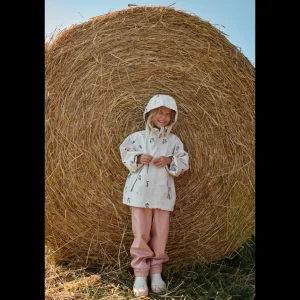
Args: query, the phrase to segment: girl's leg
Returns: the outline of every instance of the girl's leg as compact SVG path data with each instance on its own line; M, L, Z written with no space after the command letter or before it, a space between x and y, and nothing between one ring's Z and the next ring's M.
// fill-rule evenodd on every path
M157 209L153 209L153 215L151 233L151 239L149 243L150 248L154 251L154 256L150 260L150 274L158 274L162 272L162 263L163 263L169 260L169 258L165 251L168 238L169 230L170 216L170 212L168 211Z
M130 266L134 269L134 273L136 277L147 277L149 273L150 263L148 259L153 256L153 252L150 248L148 244L150 238L150 234L152 222L152 209L135 207L130 207L131 211L132 223L132 230L134 237L134 239L130 249L130 253L133 259Z

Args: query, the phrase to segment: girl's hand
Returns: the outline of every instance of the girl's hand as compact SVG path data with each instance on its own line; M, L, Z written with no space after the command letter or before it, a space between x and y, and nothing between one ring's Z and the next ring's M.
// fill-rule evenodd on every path
M173 160L169 157L163 156L161 156L156 158L153 160L153 164L154 162L155 166L160 167L165 167L166 165L170 165L172 161Z
M153 156L146 154L141 154L143 155L139 155L137 159L137 162L141 164L147 165L150 164L151 160L152 162Z

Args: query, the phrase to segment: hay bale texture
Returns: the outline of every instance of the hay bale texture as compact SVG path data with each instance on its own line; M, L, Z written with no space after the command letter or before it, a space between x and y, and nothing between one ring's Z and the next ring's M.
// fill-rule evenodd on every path
M108 264L124 265L131 261L129 250L132 240L130 213L129 208L122 203L123 189L128 172L120 158L119 145L130 133L146 128L142 116L144 108L151 97L157 93L169 94L176 99L179 110L178 121L173 130L182 140L190 156L190 171L175 179L177 195L175 211L171 213L171 226L167 250L170 260L167 266L175 268L209 263L231 255L254 233L255 211L254 159L255 149L254 135L255 101L255 71L253 66L237 47L230 43L224 33L211 24L195 15L164 6L137 6L95 17L62 31L45 46L46 101L45 108L45 230L46 246L52 250L54 261L67 261L73 264L93 266Z

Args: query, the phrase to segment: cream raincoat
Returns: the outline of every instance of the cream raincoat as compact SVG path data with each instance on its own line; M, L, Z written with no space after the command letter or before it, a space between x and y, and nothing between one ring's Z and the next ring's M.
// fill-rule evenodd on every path
M166 127L149 129L148 125L145 130L136 132L128 136L120 146L121 160L131 173L128 174L123 193L123 203L130 206L165 210L173 212L176 199L175 185L173 176L178 176L189 169L189 158L188 154L184 149L184 145L178 137L170 132L171 128L177 120L178 115L176 102L171 96L159 94L152 97L145 109L143 116L146 123L146 114L151 110L163 106L171 109L175 111L175 115L174 122ZM155 158L161 156L167 156L172 158L172 163L162 168L156 166L151 162L149 165L137 164L137 156L145 153L151 155Z

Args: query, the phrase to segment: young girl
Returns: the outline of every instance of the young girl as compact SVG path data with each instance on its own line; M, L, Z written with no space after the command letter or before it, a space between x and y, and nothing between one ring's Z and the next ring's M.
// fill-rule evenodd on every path
M178 176L189 169L189 157L180 139L170 132L177 119L178 114L176 102L171 96L159 94L152 97L146 107L143 116L146 126L146 130L135 132L128 136L120 146L121 159L124 164L130 171L125 184L123 196L123 203L130 206L134 239L130 251L132 258L131 266L134 270L135 280L133 287L133 291L136 296L148 296L147 276L150 274L152 292L158 293L166 290L166 285L161 276L162 264L169 260L165 250L169 232L169 221L170 213L174 208L176 196L173 176Z

